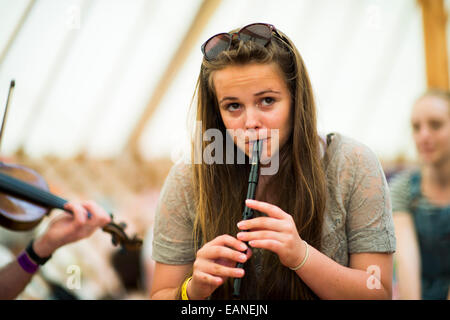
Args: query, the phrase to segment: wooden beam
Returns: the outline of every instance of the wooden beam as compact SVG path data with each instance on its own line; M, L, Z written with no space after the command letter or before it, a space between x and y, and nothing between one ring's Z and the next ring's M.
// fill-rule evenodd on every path
M449 89L448 59L447 52L446 25L447 15L445 9L443 0L418 0L422 10L424 37L426 63L427 83L428 88Z
M138 158L140 157L139 148L139 140L148 122L151 118L154 112L164 96L192 50L203 30L221 2L221 0L203 0L203 1L190 27L187 31L183 41L180 44L172 60L163 74L150 99L145 109L136 126L132 132L128 141L126 148L133 156Z
M8 53L12 45L18 34L23 27L36 1L32 0L28 2L28 3L18 21L13 31L10 35L3 50L0 53L0 66L4 61L4 60Z

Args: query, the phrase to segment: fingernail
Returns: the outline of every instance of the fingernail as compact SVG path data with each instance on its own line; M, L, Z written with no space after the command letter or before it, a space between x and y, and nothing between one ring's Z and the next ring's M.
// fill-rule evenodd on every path
M244 221L240 221L237 225L238 228L241 228L245 226L245 222Z

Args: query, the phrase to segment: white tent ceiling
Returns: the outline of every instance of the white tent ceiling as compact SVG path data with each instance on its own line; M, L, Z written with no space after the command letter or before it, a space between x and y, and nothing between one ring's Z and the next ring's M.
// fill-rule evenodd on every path
M95 157L114 157L120 154L180 44L184 40L203 0L37 0L0 0L0 111L4 107L11 78L17 81L1 152L9 155L21 148L31 157L50 155L69 157L82 153ZM185 148L187 139L186 119L201 61L200 45L208 36L256 21L271 23L291 37L302 54L310 75L318 104L320 131L337 131L359 140L371 147L381 158L389 160L403 154L412 159L415 155L409 128L409 114L412 101L426 89L425 64L421 12L417 0L279 0L275 1L247 0L222 0L164 94L142 135L139 146L145 158L176 157L177 152ZM19 29L20 20L27 8L31 8Z

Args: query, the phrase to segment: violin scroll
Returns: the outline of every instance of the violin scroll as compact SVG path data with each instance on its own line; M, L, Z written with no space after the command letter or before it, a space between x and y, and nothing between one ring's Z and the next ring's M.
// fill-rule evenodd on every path
M117 224L112 221L101 229L104 231L111 234L112 238L112 242L114 246L121 245L124 249L132 251L133 250L137 250L141 248L143 241L135 235L131 238L126 234L124 230L127 225L122 222ZM113 219L112 215L111 216Z

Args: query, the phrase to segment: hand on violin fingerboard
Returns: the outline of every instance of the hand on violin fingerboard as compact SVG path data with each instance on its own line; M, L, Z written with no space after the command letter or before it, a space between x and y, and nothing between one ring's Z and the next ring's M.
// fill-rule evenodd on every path
M93 201L87 201L78 203L72 202L66 203L64 207L73 213L73 215L61 214L61 216L53 218L44 234L35 241L34 246L36 253L40 256L49 256L57 249L62 246L88 237L94 233L99 228L103 227L111 221L111 217L106 211ZM90 214L88 219L88 213Z

